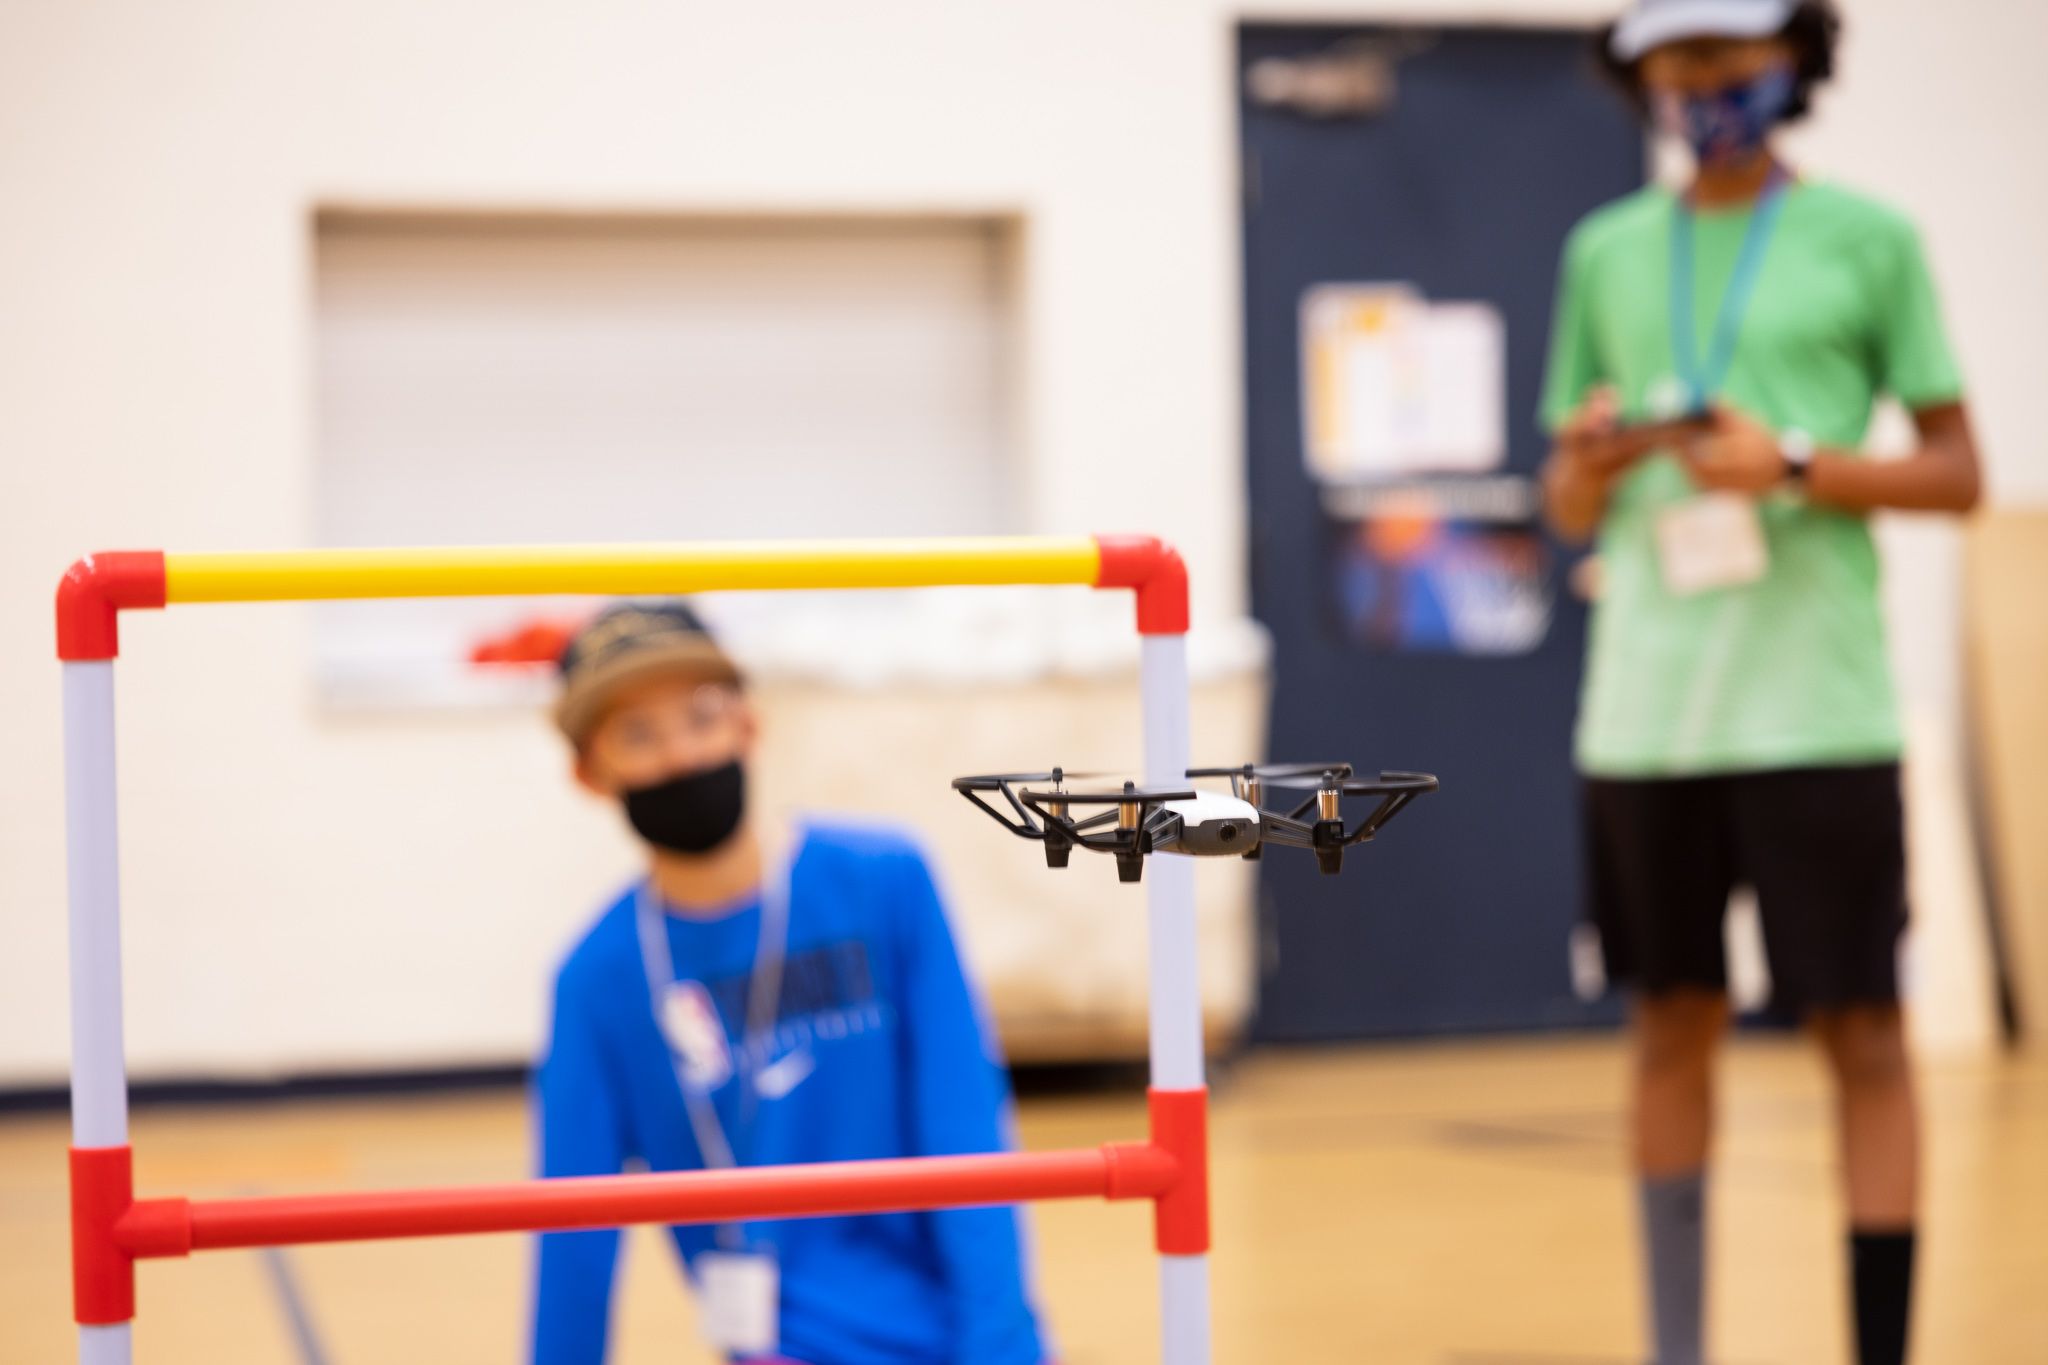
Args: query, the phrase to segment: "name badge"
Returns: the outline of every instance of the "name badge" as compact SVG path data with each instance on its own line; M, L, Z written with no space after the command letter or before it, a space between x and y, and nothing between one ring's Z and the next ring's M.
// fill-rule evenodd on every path
M1656 518L1656 538L1665 588L1675 595L1688 596L1715 589L1744 586L1761 580L1769 570L1769 557L1761 519L1753 499L1724 491L1699 494L1659 511Z
M717 1350L740 1355L763 1355L775 1352L779 1341L779 1281L777 1261L769 1254L711 1251L700 1254L697 1261L704 1336Z

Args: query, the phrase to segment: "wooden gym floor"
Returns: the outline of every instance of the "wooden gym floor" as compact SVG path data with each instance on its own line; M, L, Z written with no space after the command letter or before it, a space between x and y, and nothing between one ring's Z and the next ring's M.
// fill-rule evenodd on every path
M1633 1365L1638 1326L1631 1199L1619 1124L1625 1056L1613 1039L1262 1052L1230 1068L1215 1098L1215 1300L1218 1365ZM1841 1233L1825 1088L1813 1059L1793 1042L1748 1041L1735 1048L1724 1071L1722 1164L1714 1187L1713 1324L1717 1359L1732 1365L1833 1365L1846 1360ZM1917 1359L1942 1365L2048 1362L2048 1058L1926 1064L1922 1089L1932 1120ZM212 1195L518 1179L528 1167L523 1098L505 1094L142 1111L135 1122L140 1192ZM421 1361L448 1365L519 1360L528 1290L522 1237L296 1249L288 1259L331 1365ZM1139 1365L1157 1359L1148 1217L1142 1206L1043 1205L1034 1214L1042 1297L1067 1365ZM0 1362L71 1360L61 1116L0 1118ZM267 1263L255 1253L210 1253L142 1269L137 1359L145 1365L297 1362ZM706 1363L668 1247L641 1229L627 1243L615 1361ZM1086 1145L1142 1133L1142 1098L1118 1093L1030 1099L1021 1118L1028 1146Z

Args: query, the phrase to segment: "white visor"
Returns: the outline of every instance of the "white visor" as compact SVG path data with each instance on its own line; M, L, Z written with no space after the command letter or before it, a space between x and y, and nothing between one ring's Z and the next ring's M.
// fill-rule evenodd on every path
M1754 38L1774 35L1783 29L1798 7L1798 0L1637 0L1615 27L1609 50L1617 61L1632 64L1653 48L1672 42L1701 37Z

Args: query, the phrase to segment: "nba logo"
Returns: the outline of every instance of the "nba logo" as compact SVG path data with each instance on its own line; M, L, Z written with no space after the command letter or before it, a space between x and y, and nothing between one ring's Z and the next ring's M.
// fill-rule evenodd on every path
M674 982L663 998L661 1025L671 1048L679 1057L684 1077L691 1086L706 1093L720 1088L733 1074L733 1059L723 1022L707 990L697 981Z

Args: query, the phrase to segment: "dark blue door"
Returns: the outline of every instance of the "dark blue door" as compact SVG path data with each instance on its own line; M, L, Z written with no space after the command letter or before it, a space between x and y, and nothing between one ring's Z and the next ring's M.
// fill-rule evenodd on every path
M1304 464L1299 307L1304 291L1327 282L1404 281L1432 299L1488 302L1505 321L1508 454L1488 486L1525 497L1547 446L1534 420L1560 244L1585 211L1642 183L1645 142L1615 97L1596 85L1584 33L1473 29L1399 34L1356 28L1249 26L1240 32L1249 466L1254 608L1277 647L1270 751L1279 759L1346 758L1368 767L1435 770L1444 789L1414 806L1337 878L1322 879L1310 859L1273 856L1262 865L1262 986L1258 1036L1289 1040L1574 1026L1613 1016L1574 997L1565 942L1579 911L1578 818L1569 740L1584 640L1584 609L1559 581L1569 560L1541 540L1532 520L1483 532L1521 538L1551 603L1549 624L1533 648L1491 655L1388 644L1345 617L1342 559L1361 531L1312 481ZM1310 58L1381 52L1394 82L1353 102L1342 81L1274 82L1273 72L1319 70Z

